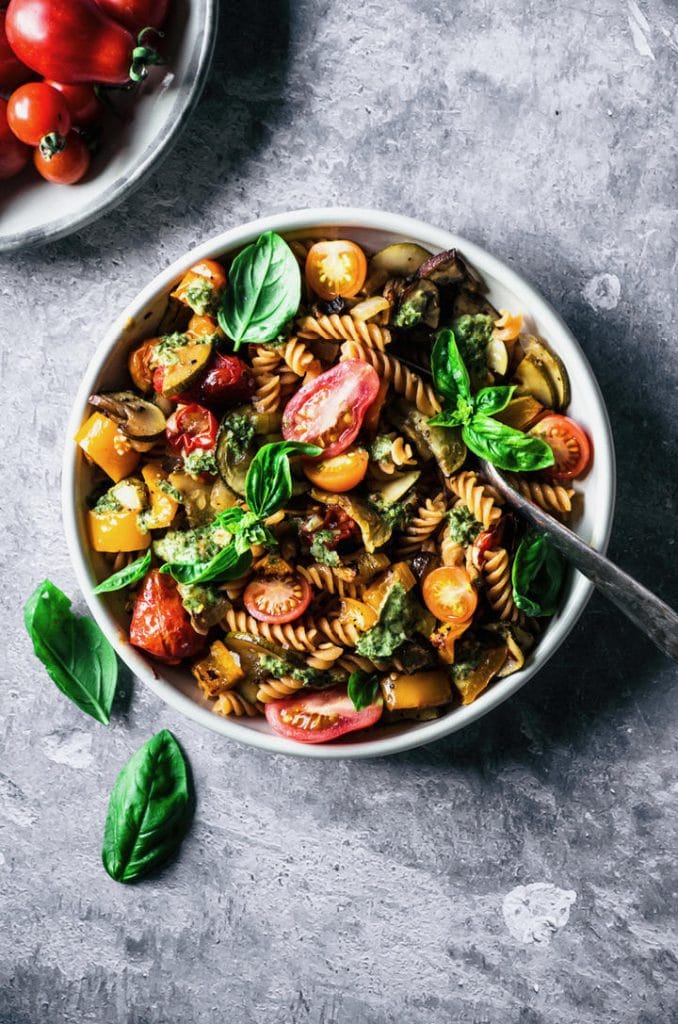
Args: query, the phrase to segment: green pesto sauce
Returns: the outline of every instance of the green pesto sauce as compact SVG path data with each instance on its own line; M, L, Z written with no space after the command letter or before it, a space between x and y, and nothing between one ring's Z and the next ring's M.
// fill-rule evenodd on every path
M494 324L492 317L484 314L466 314L453 321L452 327L460 353L471 376L480 379L487 375L488 369L486 349L492 335Z
M330 566L338 566L340 563L339 554L328 546L335 538L331 530L321 530L314 533L312 543L310 547L310 555L318 562Z
M323 681L323 673L310 667L302 668L293 666L284 660L273 655L260 655L259 664L261 668L268 676L278 679L285 677L289 677L307 686L321 685Z
M448 515L449 530L452 540L457 543L466 546L472 543L483 529L482 524L475 518L470 510L464 505L459 503L452 509Z
M218 471L214 451L210 451L198 449L183 457L184 467L185 472L191 475L196 476L203 472L213 475L217 475Z

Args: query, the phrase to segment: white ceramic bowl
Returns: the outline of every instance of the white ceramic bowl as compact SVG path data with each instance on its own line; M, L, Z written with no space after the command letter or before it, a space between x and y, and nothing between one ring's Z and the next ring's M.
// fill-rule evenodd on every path
M54 240L78 230L118 205L170 151L186 124L199 98L209 70L216 38L219 0L177 0L172 4L160 49L168 61L167 66L152 68L148 78L139 88L134 103L129 105L134 116L125 124L111 113L105 115L102 147L82 181L72 186L59 186L44 181L30 166L17 177L0 183L0 253Z
M455 247L480 271L489 288L489 297L495 306L523 311L531 328L544 336L565 362L572 382L571 415L586 429L594 444L594 466L579 486L584 493L584 514L576 527L583 538L599 550L606 550L613 515L615 482L613 446L607 412L593 372L572 334L547 302L518 274L477 246L449 232L409 218L370 210L342 208L298 211L266 217L221 234L187 253L145 287L106 333L91 362L80 387L70 420L63 467L63 510L66 535L77 578L94 617L128 667L172 707L221 735L270 751L320 758L354 758L390 754L431 742L466 726L486 714L521 688L537 672L543 668L576 623L592 591L592 585L576 572L572 574L560 612L553 618L524 669L495 683L471 705L451 710L441 718L427 723L408 723L352 734L349 741L319 746L299 744L274 734L263 719L232 719L216 716L201 697L190 673L151 662L128 643L125 617L120 612L120 598L95 596L92 591L97 579L84 525L85 498L89 490L90 470L72 439L87 413L87 397L96 391L114 388L125 383L127 353L136 342L151 333L163 310L168 292L189 266L207 256L216 257L252 242L264 230L274 230L288 237L349 237L373 251L395 241L413 241L434 252Z

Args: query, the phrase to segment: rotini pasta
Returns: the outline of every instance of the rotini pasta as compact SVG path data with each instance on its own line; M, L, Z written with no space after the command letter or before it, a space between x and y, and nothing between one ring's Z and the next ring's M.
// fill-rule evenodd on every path
M423 381L420 376L406 367L397 359L383 352L353 341L346 341L341 348L341 360L356 359L367 363L375 369L381 378L389 383L395 392L414 404L419 412L430 417L439 412L441 407L432 387Z
M212 707L213 712L221 716L248 717L254 717L263 712L263 707L262 703L258 702L253 703L247 700L235 691L229 691L218 696Z
M569 514L572 510L572 498L575 490L558 484L550 484L544 481L534 480L519 476L507 474L507 479L513 488L517 490L525 497L546 511L563 515Z
M340 316L335 314L318 318L310 316L300 320L298 332L301 338L318 338L331 339L339 341L352 341L383 352L391 341L391 334L389 330L376 324L356 320L349 315Z
M498 499L495 491L487 485L480 482L476 473L471 471L464 471L449 479L446 484L477 520L487 529L500 517L501 511L496 503Z
M361 584L354 582L356 573L344 567L334 567L322 564L315 563L308 566L299 565L298 571L307 581L317 589L342 597L358 598L362 592L363 588Z
M500 621L520 622L521 614L515 604L512 591L509 556L507 551L503 548L496 548L486 553L482 569L487 585L487 595L489 603L493 610L498 613Z
M424 504L419 506L415 514L409 520L403 532L401 541L398 548L398 554L405 559L421 548L439 526L444 518L447 507L443 495L439 494L433 499L427 499Z

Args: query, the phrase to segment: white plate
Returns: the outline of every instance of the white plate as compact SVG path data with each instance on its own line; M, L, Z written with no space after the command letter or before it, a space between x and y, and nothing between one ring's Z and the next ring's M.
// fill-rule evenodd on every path
M218 16L218 0L177 0L172 5L164 38L158 47L168 59L168 66L151 68L149 78L141 85L133 107L133 119L125 124L108 112L105 117L103 143L84 179L73 186L61 186L46 182L30 166L17 177L0 183L0 253L56 239L76 231L118 205L170 151L186 124L198 100L208 73L215 44Z
M523 670L492 684L473 704L451 710L441 718L427 723L408 723L352 734L349 740L327 745L303 745L274 734L263 719L232 719L216 716L200 695L191 673L149 662L127 639L127 620L121 612L121 598L111 595L108 599L92 594L97 579L85 529L84 512L91 476L86 461L71 439L88 413L87 397L96 391L114 388L125 383L127 353L136 342L151 333L165 306L167 293L190 265L207 256L217 257L254 241L263 230L274 230L288 237L349 237L373 252L394 241L413 241L434 252L456 247L479 270L489 288L489 298L495 306L523 312L530 326L544 337L565 362L571 381L573 398L568 412L585 428L593 442L595 456L592 469L578 486L584 496L584 512L576 528L583 538L602 552L606 549L612 523L615 485L614 451L607 412L591 368L569 329L545 300L523 278L481 248L446 231L409 218L370 210L342 208L297 211L263 218L224 233L196 247L157 276L122 313L104 337L89 366L78 393L70 420L63 467L63 514L67 540L78 581L94 617L129 668L170 705L216 733L266 750L316 758L361 758L394 753L431 742L470 724L506 700L543 668L576 623L592 592L592 584L573 571L560 612L552 620Z

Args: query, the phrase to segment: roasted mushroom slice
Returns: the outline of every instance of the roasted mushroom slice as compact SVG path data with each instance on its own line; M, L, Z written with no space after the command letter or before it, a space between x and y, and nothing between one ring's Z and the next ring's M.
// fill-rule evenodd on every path
M394 326L402 328L411 328L418 325L423 324L432 329L437 329L440 319L440 298L437 286L431 280L423 279L415 282L406 288L401 297L397 312L392 322Z
M136 441L150 441L164 434L166 427L166 419L163 413L157 406L129 391L104 393L90 396L89 403L115 422L126 436Z
M482 289L483 285L482 281L475 271L471 269L456 249L451 249L428 257L419 267L417 276L421 279L426 279L433 282L441 287L464 283L467 288L473 291Z

